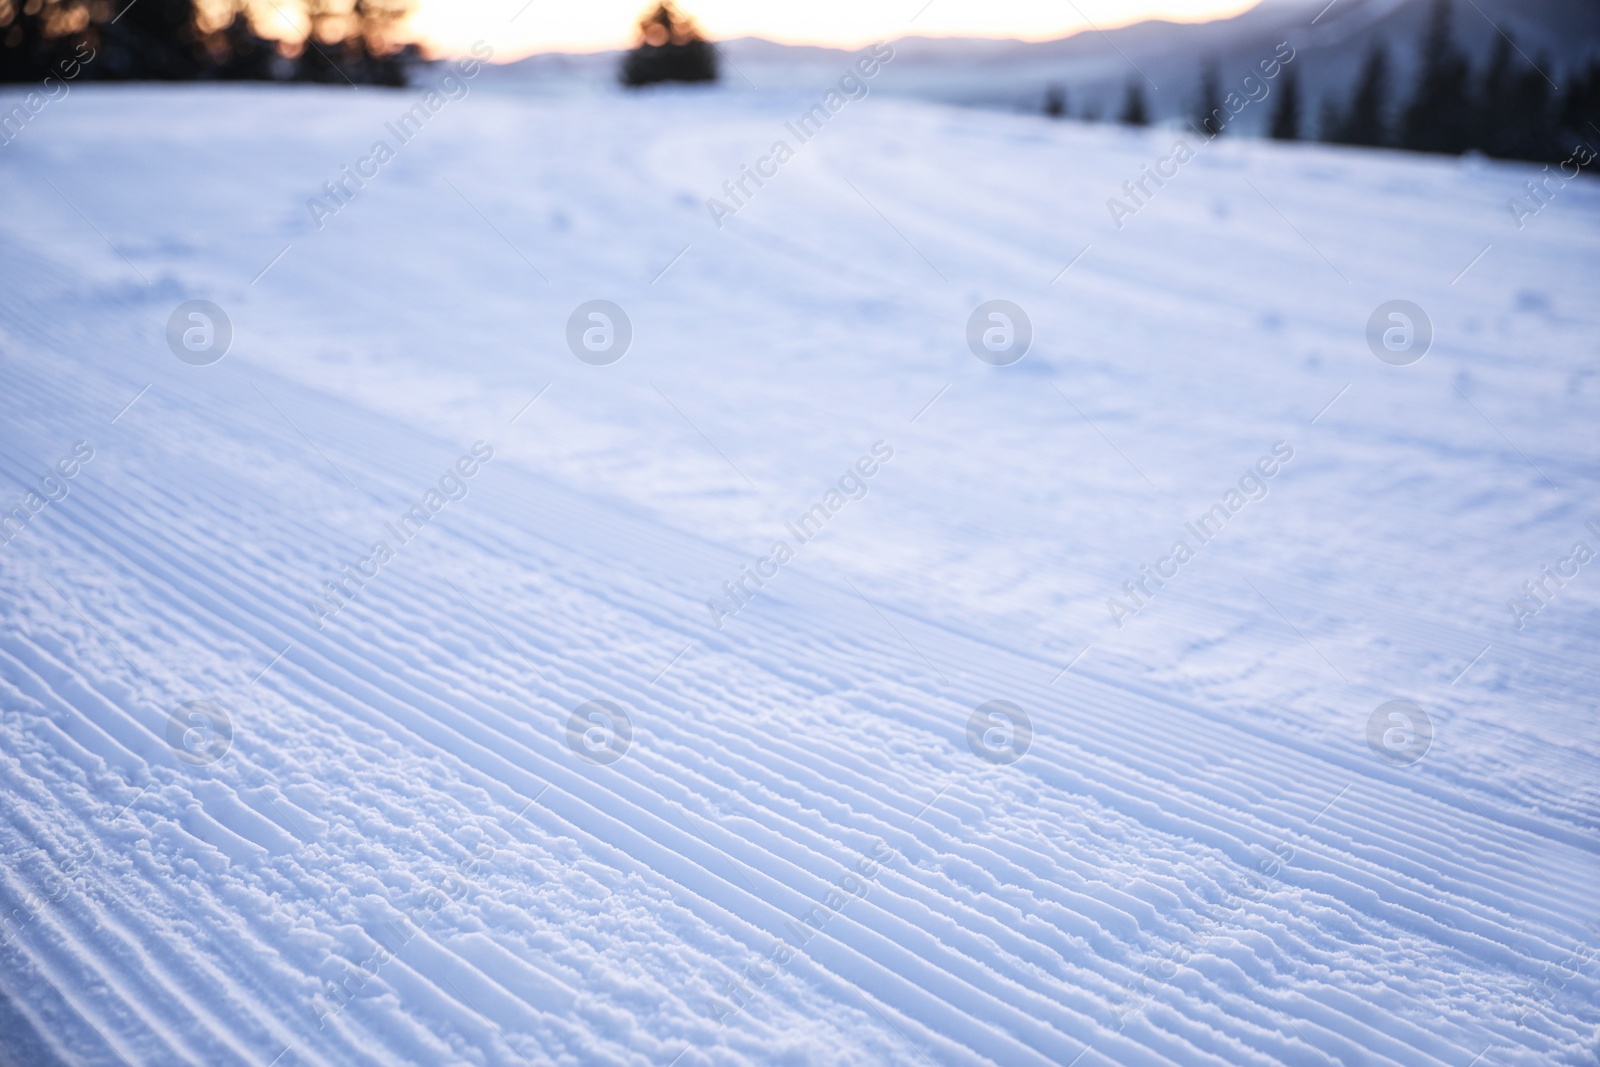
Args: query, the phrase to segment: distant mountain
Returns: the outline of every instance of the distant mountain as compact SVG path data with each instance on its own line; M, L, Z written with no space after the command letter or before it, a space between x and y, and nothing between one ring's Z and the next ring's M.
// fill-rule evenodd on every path
M1050 84L1065 88L1070 114L1115 117L1129 81L1142 82L1155 121L1185 117L1193 109L1202 65L1215 60L1226 92L1286 40L1295 50L1307 120L1314 120L1323 99L1331 94L1343 102L1369 45L1378 40L1388 47L1397 95L1410 93L1430 0L1266 0L1235 18L1185 24L1153 20L1103 32L1088 30L1045 43L987 39L907 37L894 41L895 59L874 82L875 91L966 105L1037 111ZM1600 4L1592 0L1458 0L1454 5L1456 39L1480 72L1502 30L1557 84L1588 60L1600 60ZM724 61L724 88L730 91L809 91L824 88L849 64L851 53L837 49L782 45L754 37L717 42ZM490 80L500 89L545 94L612 90L620 52L583 55L542 54L494 69ZM1256 131L1271 109L1247 108L1233 129Z

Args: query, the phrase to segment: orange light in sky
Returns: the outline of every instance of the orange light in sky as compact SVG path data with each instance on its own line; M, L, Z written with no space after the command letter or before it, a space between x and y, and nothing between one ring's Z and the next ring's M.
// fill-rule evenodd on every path
M1044 40L1062 37L1096 25L1102 29L1152 18L1190 22L1230 16L1254 6L1256 0L925 0L807 0L803 3L747 0L680 0L679 5L713 40L755 36L786 43L855 47L877 40L913 36L958 36ZM645 0L419 0L409 24L413 33L435 54L463 54L479 38L494 48L497 61L540 52L592 52L629 46Z

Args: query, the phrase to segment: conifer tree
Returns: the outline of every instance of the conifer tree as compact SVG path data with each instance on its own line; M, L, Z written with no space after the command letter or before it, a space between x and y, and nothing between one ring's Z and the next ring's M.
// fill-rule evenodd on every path
M210 64L197 28L197 12L194 0L140 0L125 9L118 19L97 25L100 55L91 69L93 77L117 80L179 81L199 78Z
M1129 81L1126 91L1123 108L1119 120L1124 124L1134 126L1148 126L1150 119L1142 86L1136 81Z
M216 48L210 49L218 56L215 75L219 80L238 81L260 81L271 80L276 76L275 65L281 55L277 47L277 42L263 38L244 12L235 12L233 19L217 36Z
M1289 68L1284 71L1278 90L1279 96L1270 120L1268 134L1271 139L1289 141L1301 139L1301 103L1296 69Z
M1471 146L1471 102L1468 96L1470 66L1466 56L1458 49L1452 34L1452 12L1450 0L1433 0L1428 26L1422 47L1420 75L1415 90L1402 118L1399 141L1401 147L1419 151L1457 154Z
M1561 137L1567 139L1566 147L1570 150L1575 140L1584 141L1600 150L1600 61L1591 60L1582 72L1570 71L1565 78L1567 88L1563 96L1557 121Z
M317 82L331 85L374 84L397 86L405 84L405 78L393 39L396 24L406 15L406 0L355 0L353 6L341 0L303 0L312 28L295 65L295 80Z
M1230 114L1223 108L1219 74L1215 61L1208 61L1202 69L1198 96L1193 117L1194 126L1212 138L1220 136Z
M712 82L718 78L717 56L713 48L703 37L693 20L681 14L669 0L662 0L639 21L639 43L624 59L620 77L625 86L636 87L665 82Z
M267 80L279 77L341 84L405 84L405 60L415 53L415 46L401 46L396 31L414 0L274 0L275 14L288 17L282 6L297 7L309 20L313 34L295 63L285 60L280 41L263 36L251 19L248 0L138 0L111 4L98 0L0 0L0 82L36 81L48 74L90 80Z
M1532 67L1513 58L1515 42L1503 34L1497 42L1476 99L1473 145L1490 156L1553 162L1557 160L1558 128L1562 119L1543 71L1550 64L1543 57Z
M57 41L47 36L46 27L62 7L56 0L38 4L23 4L13 1L0 6L0 82L28 82L40 80L49 73L62 52Z
M1389 89L1389 62L1387 52L1382 44L1375 42L1367 54L1350 103L1342 112L1330 107L1324 111L1323 139L1335 143L1369 146L1380 146L1388 143L1389 139L1385 114Z
M1512 86L1514 82L1513 61L1513 43L1508 35L1498 35L1478 96L1477 119L1473 129L1473 145L1489 155L1501 157L1506 156L1513 134L1514 117L1511 111Z
M1556 142L1556 115L1550 84L1542 71L1550 66L1547 57L1539 56L1531 67L1524 66L1512 81L1504 110L1506 115L1501 152L1508 158L1547 162L1558 162Z
M1341 129L1345 120L1345 114L1330 95L1322 98L1317 126L1317 140L1327 143L1342 143L1337 136Z

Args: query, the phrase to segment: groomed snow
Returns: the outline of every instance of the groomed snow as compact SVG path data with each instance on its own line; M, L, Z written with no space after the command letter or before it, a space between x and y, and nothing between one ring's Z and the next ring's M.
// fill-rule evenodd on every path
M1171 152L1174 136L869 98L849 103L719 230L705 206L820 96L693 93L535 101L476 91L443 107L318 231L306 202L361 159L422 91L79 87L0 151L1 504L29 517L0 550L0 1062L8 1064L573 1064L1582 1065L1598 1058L1600 562L1573 562L1596 536L1600 192L1591 178L1557 188L1519 230L1508 205L1537 168L1242 141L1209 144L1117 228L1105 202ZM1022 306L1035 339L1020 363L992 367L967 349L967 317L992 298ZM625 309L634 339L620 362L592 366L567 348L568 316L595 298ZM1394 367L1368 349L1368 317L1397 298L1424 308L1435 337L1421 361ZM194 298L225 309L234 338L220 362L193 367L168 349L168 319ZM1369 719L1390 700L1414 701L1433 728L1426 754L1398 764L1369 744ZM1028 716L1032 742L1015 762L988 762L968 740L973 710L1001 699ZM232 721L231 748L204 765L167 724L190 701L209 701ZM364 560L373 578L326 618L307 605ZM590 700L623 712L609 734L568 720ZM1181 540L1196 549L1159 588L1146 574ZM1203 546L1186 528L1219 502L1231 517ZM742 606L726 588L760 567L773 576ZM821 502L823 533L803 543L787 527ZM390 531L414 505L429 519L413 537Z

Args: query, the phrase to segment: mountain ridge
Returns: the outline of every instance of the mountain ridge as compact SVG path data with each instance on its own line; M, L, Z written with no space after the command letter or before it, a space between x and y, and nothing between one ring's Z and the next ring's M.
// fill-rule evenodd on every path
M1114 117L1130 81L1143 83L1154 121L1177 120L1191 113L1202 65L1214 61L1226 82L1251 71L1284 40L1293 47L1308 117L1316 115L1323 99L1345 100L1370 45L1381 41L1389 51L1394 96L1401 99L1411 90L1430 0L1265 0L1241 14L1200 24L1147 20L1110 30L1087 29L1049 41L909 36L892 40L895 56L872 91L951 104L1025 111L1039 110L1050 85L1064 88L1072 116ZM1560 89L1570 73L1600 58L1600 5L1580 5L1547 0L1478 0L1454 6L1454 37L1480 73L1502 31ZM807 91L828 85L849 62L853 50L815 45L790 45L753 36L716 42L724 63L724 86L735 91ZM498 89L550 94L611 89L622 50L586 54L544 53L495 67L487 80ZM1270 109L1242 116L1237 129L1255 133Z

